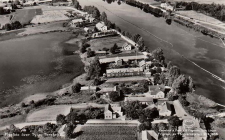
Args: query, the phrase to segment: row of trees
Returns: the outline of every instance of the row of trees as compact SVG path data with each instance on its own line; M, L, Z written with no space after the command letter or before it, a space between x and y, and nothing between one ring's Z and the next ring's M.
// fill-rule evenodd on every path
M193 10L209 15L222 21L225 21L225 5L217 4L214 3L210 4L200 4L196 2L177 2L176 6L179 7L185 7L186 10Z
M128 5L129 3L129 5L137 7L148 13L154 14L156 16L162 16L163 12L162 10L158 8L154 8L147 4L144 4L138 1L134 0L125 0Z
M19 21L15 21L15 22L10 23L12 24L8 23L4 26L4 29L8 31L22 28L23 27L21 23Z

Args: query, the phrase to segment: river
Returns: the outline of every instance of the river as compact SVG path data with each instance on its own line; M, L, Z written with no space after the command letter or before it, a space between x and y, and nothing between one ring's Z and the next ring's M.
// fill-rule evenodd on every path
M77 37L75 35L69 32L63 32L59 33L51 33L35 35L28 36L22 37L14 37L8 40L0 41L0 102L0 106L16 103L20 101L24 98L32 94L39 93L55 91L61 87L65 84L71 82L72 79L83 72L83 65L78 54L73 54L73 52L77 50L78 46L74 44L67 43L69 39Z
M197 87L196 94L203 95L221 104L225 104L225 83L219 80L212 76L213 74L225 80L225 47L221 41L202 34L194 31L178 24L173 22L171 25L167 25L164 18L158 18L135 7L122 3L119 5L116 1L109 4L107 1L99 0L81 0L79 1L82 6L89 5L93 5L97 7L101 12L105 11L107 14L109 20L115 23L123 30L128 31L133 34L139 33L144 39L147 46L152 50L156 48L161 47L164 51L167 61L172 61L173 64L179 66L183 74L187 75L192 77Z

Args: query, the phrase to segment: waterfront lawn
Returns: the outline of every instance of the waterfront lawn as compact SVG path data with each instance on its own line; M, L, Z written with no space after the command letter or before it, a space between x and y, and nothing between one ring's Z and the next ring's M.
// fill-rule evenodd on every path
M81 132L82 132L80 136L76 139L79 140L90 140L88 139L97 140L117 140L136 140L137 138L137 127L135 126L128 126L124 125L118 126L112 125L109 125L105 126L83 126L80 131Z
M119 36L112 36L114 37L109 37L101 38L93 39L88 42L89 43L91 47L90 47L93 51L98 50L103 50L101 49L106 48L110 49L115 43L119 46L117 47L122 47L126 41L125 41Z

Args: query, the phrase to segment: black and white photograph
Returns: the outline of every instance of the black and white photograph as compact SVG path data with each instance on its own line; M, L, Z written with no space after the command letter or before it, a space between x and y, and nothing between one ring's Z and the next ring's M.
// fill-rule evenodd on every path
M0 140L225 140L225 0L0 0Z

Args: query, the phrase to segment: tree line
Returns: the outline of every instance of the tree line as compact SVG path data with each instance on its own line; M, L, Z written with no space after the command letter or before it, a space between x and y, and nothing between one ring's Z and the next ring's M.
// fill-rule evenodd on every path
M203 13L204 14L209 15L222 21L225 21L225 5L217 4L214 3L210 4L200 4L196 2L177 2L176 6L177 8L180 7L185 7L185 10L192 10Z

